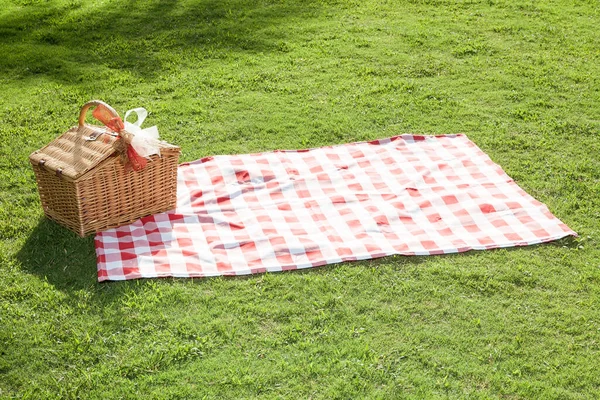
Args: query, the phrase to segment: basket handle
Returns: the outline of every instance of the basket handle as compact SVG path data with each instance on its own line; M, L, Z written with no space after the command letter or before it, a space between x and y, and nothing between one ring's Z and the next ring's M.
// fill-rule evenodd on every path
M98 100L93 100L84 104L81 109L78 122L79 126L79 127L83 127L85 123L85 120L88 109L93 106L103 105L113 116L114 117L119 117L119 115L116 111L116 110L106 103L102 101Z

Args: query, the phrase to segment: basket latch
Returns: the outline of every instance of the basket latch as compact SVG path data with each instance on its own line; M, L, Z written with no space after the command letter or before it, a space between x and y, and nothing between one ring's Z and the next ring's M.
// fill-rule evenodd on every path
M96 130L88 136L84 136L84 139L87 141L95 141L99 136L103 134L107 134L109 132L105 129L100 129L102 130Z

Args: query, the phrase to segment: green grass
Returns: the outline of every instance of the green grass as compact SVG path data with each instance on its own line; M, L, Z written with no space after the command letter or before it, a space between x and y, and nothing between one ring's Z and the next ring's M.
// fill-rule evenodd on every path
M68 0L0 0L0 398L288 398L292 399L423 398L591 399L600 397L600 163L600 6L597 1L438 0L286 1L197 0L95 1ZM97 284L93 238L81 239L43 218L28 155L76 123L79 106L93 98L103 99L122 112L141 105L151 111L146 124L157 124L162 137L183 147L182 162L210 155L310 147L391 136L403 133L465 133L527 190L581 236L542 246L432 257L391 257L372 261L327 266L308 271L261 275L244 278L146 280Z

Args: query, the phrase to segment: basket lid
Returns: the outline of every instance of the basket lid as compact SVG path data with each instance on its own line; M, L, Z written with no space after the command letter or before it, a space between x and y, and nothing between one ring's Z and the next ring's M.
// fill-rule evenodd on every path
M103 161L119 151L113 145L119 137L129 138L133 136L122 128L122 122L117 112L110 105L98 100L93 100L84 104L80 112L78 126L74 127L41 149L29 155L31 162L68 179L76 180L94 168ZM92 106L96 107L93 115L106 124L110 127L103 127L86 124L85 119L87 111ZM179 154L180 148L158 140L157 147L169 154ZM119 133L115 133L113 124L117 119L120 124Z
M43 166L47 170L53 171L62 176L75 180L95 167L104 160L112 155L116 152L113 145L116 138L108 128L85 124L81 126L74 127L41 149L35 152L30 155L30 161L35 164ZM90 138L95 138L95 140L90 140Z

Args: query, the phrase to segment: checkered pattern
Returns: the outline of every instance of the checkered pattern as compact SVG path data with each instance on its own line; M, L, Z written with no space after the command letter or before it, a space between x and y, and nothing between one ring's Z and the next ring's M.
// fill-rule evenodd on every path
M393 254L410 255L429 255L535 244L555 240L575 233L550 213L547 207L527 194L497 165L464 135L425 136L403 135L386 139L299 151L278 151L258 154L210 157L180 165L178 173L178 204L176 210L147 217L129 225L101 232L95 237L99 281L159 277L200 277L224 275L239 275L306 268L345 261L369 259Z

